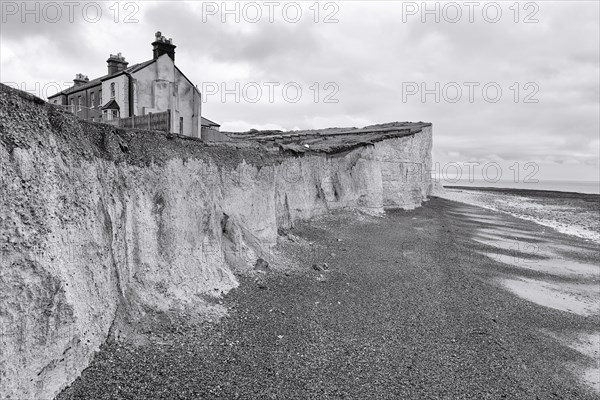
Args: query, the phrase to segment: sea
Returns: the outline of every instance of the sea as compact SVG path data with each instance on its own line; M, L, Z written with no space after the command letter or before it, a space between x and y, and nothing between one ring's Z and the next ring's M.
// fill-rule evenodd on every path
M492 182L484 180L477 180L475 179L471 181L467 180L450 181L441 180L442 186L447 187L457 186L474 187L499 188L537 190L568 192L591 194L600 194L600 181L580 181L574 180L570 181L562 180L540 180L537 182L524 182L504 181Z
M482 180L470 182L466 180L444 185L444 190L438 191L435 196L510 214L518 218L529 220L555 229L560 232L600 243L600 190L598 182L580 181L541 181L537 183L529 183L499 182L493 183ZM478 188L489 188L502 189L497 191L475 190L468 190L469 187ZM510 189L522 189L532 191L521 193Z

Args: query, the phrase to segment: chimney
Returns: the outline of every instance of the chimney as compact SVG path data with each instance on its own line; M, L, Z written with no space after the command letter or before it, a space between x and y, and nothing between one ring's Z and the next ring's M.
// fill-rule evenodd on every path
M75 86L79 86L89 82L89 78L86 76L80 73L78 73L74 79L73 81Z
M110 56L107 61L108 70L108 74L111 75L127 68L128 62L126 62L124 57L119 53L116 55L110 54Z
M172 39L170 38L168 39L163 36L160 31L155 33L155 40L152 44L153 48L153 59L156 59L166 53L174 62L175 54L175 50L176 46L172 44Z

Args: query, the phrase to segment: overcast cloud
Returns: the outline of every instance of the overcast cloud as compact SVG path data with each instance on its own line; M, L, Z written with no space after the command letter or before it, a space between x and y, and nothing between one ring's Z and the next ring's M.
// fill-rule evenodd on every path
M223 130L320 128L336 126L360 126L391 121L428 121L434 124L434 159L443 165L450 162L497 162L505 168L515 163L537 162L539 179L598 180L600 92L600 11L598 2L520 2L517 15L514 2L478 3L470 19L467 3L428 3L428 9L440 8L439 23L433 14L422 15L421 2L321 2L299 2L303 16L295 23L296 5L284 7L285 1L275 6L269 23L269 5L260 1L244 8L245 2L237 3L239 23L235 14L223 15L223 2L84 2L74 5L72 23L64 2L55 2L63 13L60 17L43 3L27 3L33 13L25 15L21 2L2 1L0 81L23 88L43 97L56 92L56 87L71 82L77 72L94 78L105 74L107 56L121 51L131 65L151 58L154 33L159 30L176 44L176 64L203 92L218 91L206 97L202 115L220 123ZM233 90L236 83L248 90L237 102L233 93L222 98L221 87ZM256 6L263 12L259 22L254 23ZM293 102L297 85L303 90L297 102ZM452 24L458 9L463 14L459 21ZM272 103L269 98L269 81L274 89ZM431 92L422 99L422 85ZM235 10L236 3L228 2L228 10ZM257 99L256 87L262 87L262 95ZM502 97L496 98L496 88L502 89ZM287 84L287 102L282 88ZM487 100L482 88L487 84ZM330 23L322 21L329 15Z

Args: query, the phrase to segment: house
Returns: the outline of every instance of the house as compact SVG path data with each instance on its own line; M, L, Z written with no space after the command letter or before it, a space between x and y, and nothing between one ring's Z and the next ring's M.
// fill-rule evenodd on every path
M231 140L228 135L220 132L220 125L206 118L202 117L201 120L201 137L203 141L210 142L218 142L229 141Z
M48 98L49 102L66 108L84 120L109 123L122 127L131 127L153 129L194 137L200 137L203 128L210 129L218 128L218 124L208 120L204 127L201 116L201 94L197 87L183 74L175 64L175 46L171 38L167 39L158 31L152 44L153 58L131 66L120 53L115 55L111 54L107 61L107 75L91 80L83 74L76 74L73 86Z
M219 132L220 128L220 125L204 117L201 117L201 121L202 133L203 135L205 132L214 131Z

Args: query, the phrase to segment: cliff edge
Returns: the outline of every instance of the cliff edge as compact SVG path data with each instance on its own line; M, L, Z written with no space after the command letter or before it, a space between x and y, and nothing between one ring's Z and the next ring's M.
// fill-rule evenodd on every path
M78 376L104 341L128 336L154 318L177 313L198 319L221 315L225 311L214 299L237 285L236 274L251 269L258 257L267 259L278 239L278 230L293 226L294 222L339 209L356 209L378 214L388 208L415 208L431 193L431 125L425 123L369 127L323 140L309 135L313 145L287 139L278 142L267 134L212 145L195 139L140 130L123 130L107 125L82 121L73 115L28 94L0 85L0 391L2 398L52 398Z

